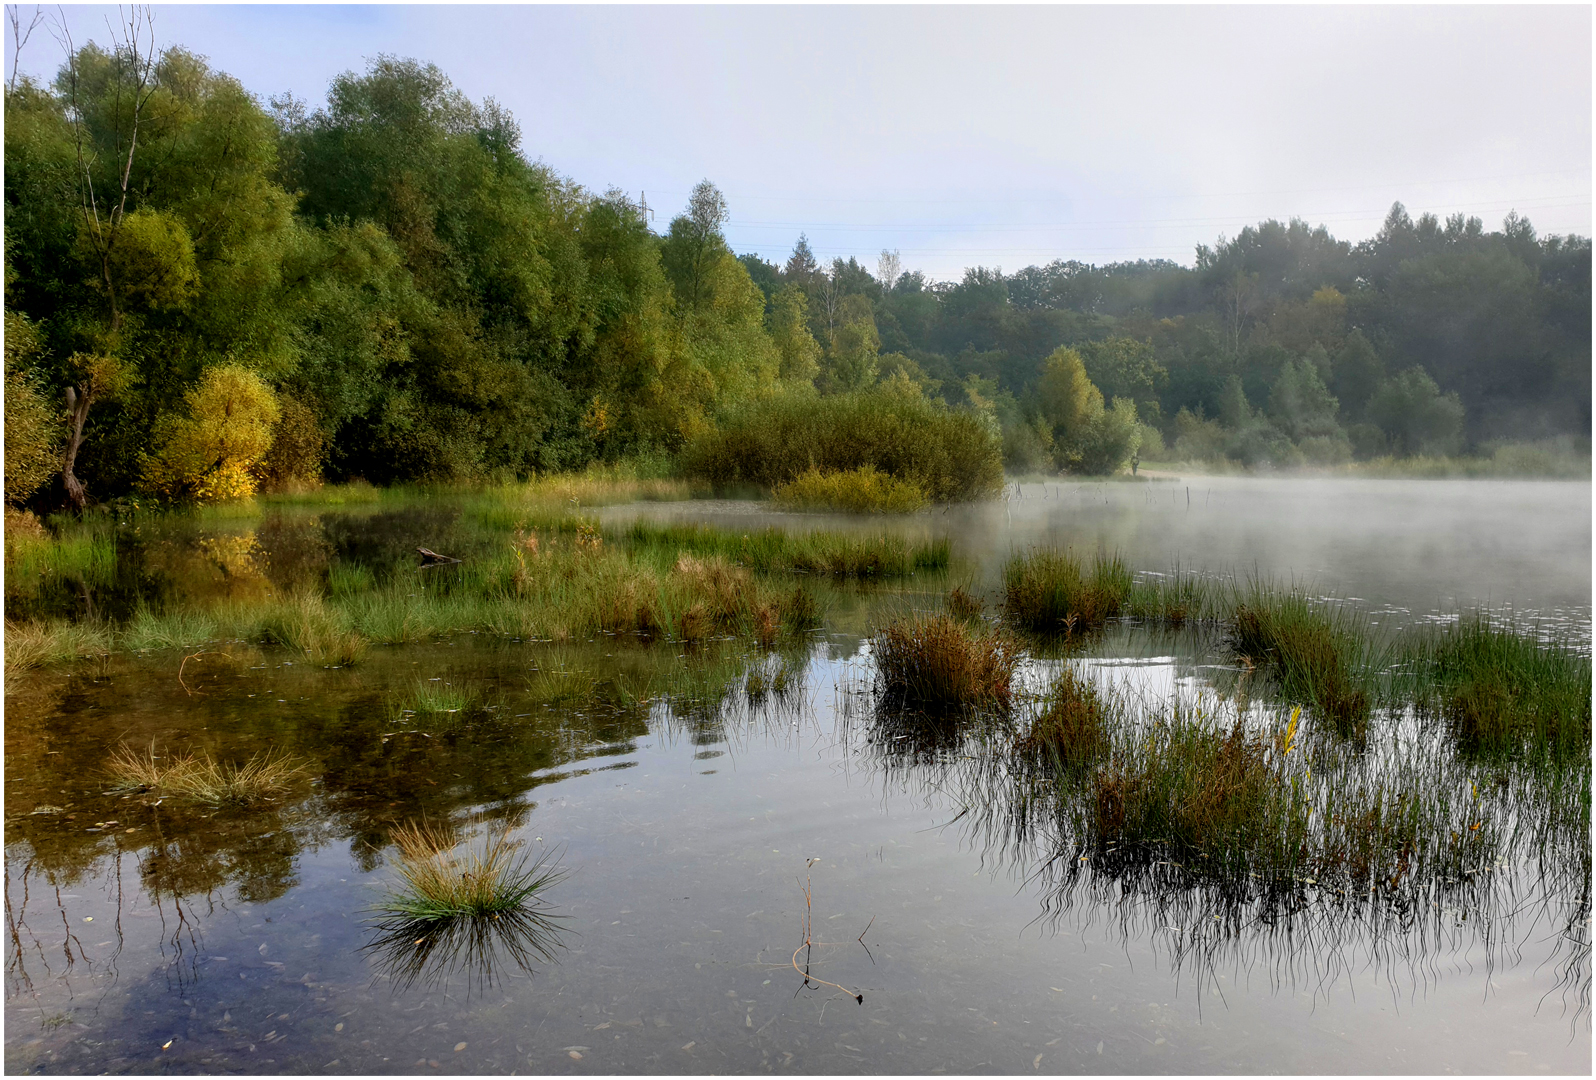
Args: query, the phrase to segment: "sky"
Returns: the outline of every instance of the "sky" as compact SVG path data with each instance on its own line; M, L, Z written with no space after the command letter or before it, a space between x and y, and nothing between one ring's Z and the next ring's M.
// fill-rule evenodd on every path
M613 187L646 199L662 232L700 179L714 181L730 203L727 236L734 250L784 262L801 232L821 259L856 257L872 270L882 249L899 250L903 267L945 281L976 265L1012 270L1061 258L1099 263L1150 258L1192 265L1195 249L1264 219L1300 217L1354 243L1374 234L1394 200L1419 213L1479 215L1491 230L1514 208L1544 233L1591 234L1591 7L1581 6L1366 7L894 6L311 6L155 5L157 46L184 45L262 98L287 91L317 107L333 77L386 53L437 64L473 101L493 96L520 121L525 153L597 193ZM61 9L75 40L107 42L117 8L76 4ZM51 77L64 55L48 25L39 26L19 54L23 73ZM6 73L13 71L15 36L7 25Z

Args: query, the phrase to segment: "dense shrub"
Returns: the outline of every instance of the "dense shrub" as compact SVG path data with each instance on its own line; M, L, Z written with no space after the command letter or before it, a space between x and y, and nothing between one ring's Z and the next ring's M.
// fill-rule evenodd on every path
M255 494L255 469L272 445L273 429L280 415L275 393L259 376L236 364L222 364L208 369L194 389L185 394L188 415L168 422L158 437L157 451L145 458L143 483L148 491L170 499L206 502L245 498Z
M1002 485L1001 440L971 412L949 409L918 396L875 389L826 397L795 393L777 396L749 408L717 430L699 435L684 450L683 467L687 474L721 484L744 482L773 488L812 468L824 471L855 470L867 465L894 477L914 482L934 502L975 499L995 494Z
M899 479L879 471L869 464L853 470L825 472L812 467L791 480L776 486L772 493L773 499L779 504L793 508L835 510L857 513L881 512L888 513L911 513L925 507L926 499L918 484L911 480Z

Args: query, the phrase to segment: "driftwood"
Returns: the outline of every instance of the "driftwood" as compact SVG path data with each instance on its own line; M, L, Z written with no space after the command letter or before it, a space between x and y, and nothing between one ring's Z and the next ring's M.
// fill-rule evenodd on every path
M438 554L424 547L418 547L417 550L421 557L421 567L461 563L463 560Z

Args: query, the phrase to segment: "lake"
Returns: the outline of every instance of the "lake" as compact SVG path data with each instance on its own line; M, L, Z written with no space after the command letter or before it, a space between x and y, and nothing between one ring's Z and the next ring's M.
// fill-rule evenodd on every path
M768 650L730 639L691 649L612 636L557 644L466 633L423 644L375 647L351 668L312 663L284 649L223 642L195 653L152 651L25 673L8 680L6 710L7 1069L12 1072L1061 1073L1241 1072L1588 1073L1591 1062L1589 892L1524 851L1412 894L1425 902L1366 907L1304 885L1285 908L1077 856L987 768L977 731L924 740L899 730L878 708L870 635L892 615L939 606L955 583L996 604L1003 562L1036 543L1121 553L1134 569L1297 580L1396 629L1443 623L1478 605L1590 648L1590 483L1199 478L1176 481L1022 484L1004 500L888 521L777 513L754 502L650 503L601 509L600 521L699 520L728 529L890 529L953 540L953 567L892 583L818 583L824 627ZM506 932L477 954L417 953L404 940L378 945L372 918L395 879L393 829L426 821L477 837L497 827L567 871L545 894L557 944L551 960L527 955ZM314 547L327 563L381 566L450 534L447 504L410 511L290 510L149 528L136 541L143 575L101 604L220 602L256 587L215 553L247 534L279 575ZM1019 678L1038 691L1062 668L1152 707L1179 697L1267 726L1281 710L1236 691L1241 672L1220 631L1115 625L1083 642L1033 648ZM291 791L250 809L214 809L113 789L105 765L117 748L155 745L239 760L272 748L304 766ZM1367 749L1332 752L1375 759L1409 736L1398 717ZM411 708L434 685L457 695L455 712ZM48 591L25 602L70 607L77 599Z

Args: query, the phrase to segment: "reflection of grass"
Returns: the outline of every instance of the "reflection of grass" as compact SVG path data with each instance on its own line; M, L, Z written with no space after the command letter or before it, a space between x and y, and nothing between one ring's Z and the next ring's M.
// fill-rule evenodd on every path
M273 751L259 752L242 765L218 762L207 754L202 760L189 755L161 759L153 745L143 754L124 745L112 754L108 767L115 789L149 792L214 806L248 806L287 791L303 772L303 766L285 754Z
M101 520L81 523L57 517L51 524L59 531L52 533L40 528L21 527L7 530L5 540L6 586L8 592L20 592L36 586L43 579L51 576L76 579L89 584L98 584L109 580L115 574L116 548L112 523Z
M551 852L532 858L509 839L508 828L488 835L485 846L457 854L452 832L407 824L394 832L400 885L378 905L374 937L362 949L376 954L381 968L403 989L422 977L437 978L462 967L481 984L492 984L496 967L506 959L524 972L530 971L536 959L551 961L560 946L558 916L549 913L542 893L566 875Z
M772 491L772 500L780 506L802 509L833 510L855 513L913 513L928 505L923 491L913 480L903 479L876 470L872 465L867 464L856 469L832 471L823 471L813 467L774 487Z
M940 709L988 705L1005 706L1010 702L1012 677L1019 658L1018 644L1004 632L975 628L944 615L919 615L903 618L889 625L876 639L875 654L883 690L889 698L917 708Z

